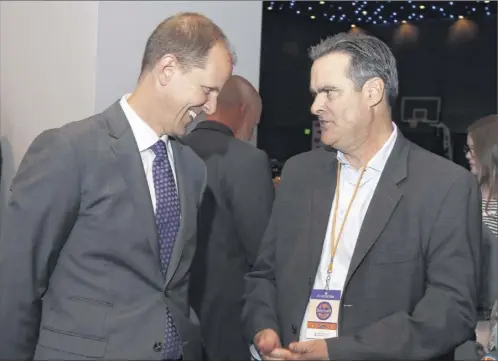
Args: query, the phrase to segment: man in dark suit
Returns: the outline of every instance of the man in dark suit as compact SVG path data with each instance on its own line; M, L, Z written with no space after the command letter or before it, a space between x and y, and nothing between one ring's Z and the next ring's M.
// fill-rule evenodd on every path
M474 337L482 226L478 185L469 172L445 159L424 150L405 139L391 120L391 113L398 91L398 83L395 59L388 46L376 38L362 34L342 33L324 40L312 49L311 90L315 96L311 111L318 116L322 129L321 140L327 147L299 155L289 160L284 168L271 217L254 268L246 277L246 301L243 313L246 333L263 358L284 359L377 360L451 358L458 345Z
M190 293L192 305L200 316L205 358L212 360L249 360L248 341L244 336L241 319L244 276L251 268L255 261L261 240L270 217L274 193L270 165L266 154L247 142L251 137L254 129L260 118L261 110L261 100L256 90L247 80L239 76L232 76L227 82L219 95L217 111L206 121L201 122L184 140L205 161L207 169L207 187L200 213L198 240L198 246L192 267Z
M14 180L0 243L0 357L11 360L32 359L189 359L198 360L201 354L200 331L196 317L189 307L188 296L189 269L195 252L198 210L205 185L205 168L200 157L175 138L184 135L190 113L202 109L208 114L215 111L217 94L231 74L234 60L222 30L203 15L192 13L181 13L165 20L154 30L146 45L141 74L136 89L101 113L84 120L41 133L31 144Z

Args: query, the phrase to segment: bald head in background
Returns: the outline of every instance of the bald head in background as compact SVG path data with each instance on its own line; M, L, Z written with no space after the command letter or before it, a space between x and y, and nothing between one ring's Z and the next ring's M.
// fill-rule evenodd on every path
M218 96L217 103L217 111L208 118L226 125L233 131L235 137L244 141L250 141L255 127L259 123L262 109L262 103L260 95L253 85L246 78L233 74L225 84Z
M271 168L267 153L249 143L255 127L259 122L262 108L260 95L250 82L240 76L230 76L218 94L216 111L198 124L183 140L184 144L192 148L205 162L207 174L206 190L199 210L197 246L190 274L189 297L200 320L203 345L206 356L204 361L225 360L247 360L251 359L241 320L244 286L244 276L249 272L256 260L262 239L270 218L274 196Z

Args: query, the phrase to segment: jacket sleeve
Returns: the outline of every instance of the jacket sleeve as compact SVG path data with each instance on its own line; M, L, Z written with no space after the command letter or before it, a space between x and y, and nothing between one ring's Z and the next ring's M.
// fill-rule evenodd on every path
M26 154L13 181L11 198L7 205L0 240L0 359L19 360L32 359L37 345L41 314L41 300L47 289L50 276L57 262L58 255L74 225L79 205L79 177L73 150L67 139L62 136L59 130L51 130L43 133L33 141Z

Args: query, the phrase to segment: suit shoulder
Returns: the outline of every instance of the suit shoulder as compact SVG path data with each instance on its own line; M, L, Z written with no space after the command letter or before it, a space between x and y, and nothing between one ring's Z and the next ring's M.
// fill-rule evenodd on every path
M80 120L70 122L58 128L54 128L46 130L41 133L34 140L41 139L48 137L58 137L65 138L74 145L79 143L88 141L88 139L93 137L98 129L102 129L104 124L104 118L102 114L96 114Z
M411 157L413 162L418 166L425 168L428 175L433 175L437 177L443 177L447 178L451 177L456 178L473 178L473 175L463 167L448 159L424 149L419 146L412 143L411 146Z
M93 116L82 120L70 122L60 127L48 129L43 131L35 137L28 147L19 166L18 173L24 172L28 169L33 169L33 166L37 166L50 167L51 165L57 167L63 167L67 170L70 166L72 171L78 169L80 164L81 159L80 144L89 144L92 138L87 136L91 127L91 122L97 119Z
M30 146L30 148L34 147L47 146L66 143L75 146L81 142L85 142L89 138L88 136L96 126L97 124L101 123L103 118L101 114L97 114L86 118L70 122L60 127L47 129L43 131L35 137Z
M433 153L412 143L412 148L410 152L409 173L413 175L412 180L420 189L426 189L431 200L437 199L439 197L445 197L453 188L453 191L466 193L472 191L478 193L479 185L475 176L466 169L450 160ZM422 197L422 191L418 194Z
M296 172L301 173L310 173L306 170L322 166L330 162L331 158L336 158L336 152L330 149L318 148L313 150L298 154L292 157L287 160L284 166L283 172L290 174L292 174Z
M247 159L268 159L267 153L264 151L251 144L235 138L232 138L229 143L231 148L233 151L235 156L243 157Z

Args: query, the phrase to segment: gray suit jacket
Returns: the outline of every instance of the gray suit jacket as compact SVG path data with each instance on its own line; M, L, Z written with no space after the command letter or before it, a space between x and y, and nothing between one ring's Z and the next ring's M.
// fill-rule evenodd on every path
M451 357L456 346L473 337L476 323L476 311L482 226L479 189L475 178L464 169L411 143L399 134L366 214L352 258L343 293L339 318L339 337L327 340L330 359L357 360L373 359L386 360L428 359L445 356ZM336 153L320 149L296 156L287 162L278 188L272 216L261 246L259 256L253 271L246 276L246 301L243 314L247 336L252 339L258 331L267 328L277 330L284 346L297 339L319 263L336 182Z
M205 121L198 124L197 128L183 139L205 162L207 170L207 186L199 217L198 245L192 266L190 292L192 306L199 316L201 323L203 345L209 360L249 360L250 356L243 330L241 318L244 288L244 275L250 270L256 259L261 241L270 217L274 195L274 189L268 157L263 151L234 137L232 131L225 125L212 121Z
M184 359L200 359L200 331L195 315L189 307L188 296L189 269L195 251L197 212L205 186L205 165L192 150L176 141L172 142L181 207L181 224L166 278L161 275L154 213L140 155L131 128L118 102L101 114L43 133L31 144L14 180L0 243L0 358L20 360L33 358L38 359L161 359L167 306L171 311L183 342Z

